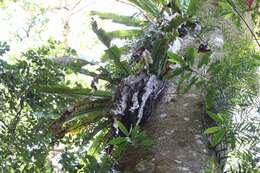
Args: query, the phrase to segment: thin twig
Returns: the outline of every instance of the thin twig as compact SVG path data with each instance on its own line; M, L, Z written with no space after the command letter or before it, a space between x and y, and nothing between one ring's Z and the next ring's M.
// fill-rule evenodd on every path
M246 26L247 27L254 38L259 47L260 47L260 44L254 32L250 27L249 25L241 14L235 6L236 5L231 4L233 3L229 1L231 0L227 0L228 3L230 4L234 11L235 11L245 24Z

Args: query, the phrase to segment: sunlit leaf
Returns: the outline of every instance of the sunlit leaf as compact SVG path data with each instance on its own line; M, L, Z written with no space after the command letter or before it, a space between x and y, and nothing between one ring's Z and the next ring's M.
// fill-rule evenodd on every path
M223 122L224 124L224 119L220 114L216 114L210 111L207 111L207 113L211 118L217 122L222 124Z
M88 88L70 88L65 86L53 85L41 85L39 86L35 86L35 90L36 88L39 92L48 93L58 94L71 95L76 95L89 96L106 97L111 97L111 92L105 91L100 91L92 92L92 90Z
M141 26L144 22L135 17L130 16L126 16L120 15L113 13L107 13L103 12L91 11L91 15L96 15L100 17L102 19L110 19L114 22L122 24L129 26Z
M113 145L117 145L121 144L125 142L127 142L127 137L116 137L118 138L114 138L108 142L108 144Z
M218 132L213 135L213 138L211 142L211 145L214 146L218 145L222 140L224 137L226 132L225 129L220 129Z
M168 61L175 63L183 64L182 63L184 62L181 56L179 56L179 55L169 51L168 50L167 54L169 58Z
M136 37L140 35L141 33L142 35L142 30L137 29L134 29L130 30L120 30L108 32L107 33L108 36L113 39L118 38L127 38Z
M119 121L117 121L118 127L124 134L126 136L130 135L128 133L128 132L127 128Z
M222 128L218 126L213 126L215 127L211 127L205 130L204 133L205 134L212 134L217 132L222 129Z
M189 65L192 66L194 62L195 56L196 58L197 50L194 48L188 48L186 56L186 59Z

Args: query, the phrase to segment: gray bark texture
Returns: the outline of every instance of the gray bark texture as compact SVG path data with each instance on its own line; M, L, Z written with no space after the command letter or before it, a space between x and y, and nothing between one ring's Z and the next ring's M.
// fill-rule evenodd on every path
M208 149L206 140L203 136L203 119L204 113L202 101L199 93L194 91L182 96L173 93L176 92L175 85L169 83L163 96L159 102L156 109L153 113L151 117L144 126L148 135L152 138L153 143L152 148L147 149L143 148L128 148L124 154L120 163L122 169L140 173L202 173L210 164L212 157L214 157L214 153Z

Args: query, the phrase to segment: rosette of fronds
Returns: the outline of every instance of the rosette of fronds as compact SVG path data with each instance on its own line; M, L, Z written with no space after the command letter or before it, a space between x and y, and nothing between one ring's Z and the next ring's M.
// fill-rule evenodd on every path
M76 57L75 51L64 51L70 55L57 58L50 58L51 61L61 65L69 72L80 73L93 78L90 88L76 87L73 88L65 85L39 85L35 87L42 93L67 97L75 100L68 109L64 110L51 124L49 128L56 140L68 144L70 140L75 142L74 147L77 146L85 151L89 151L86 156L92 155L99 159L102 150L106 148L107 153L111 153L111 146L116 145L125 144L131 141L130 136L136 139L142 138L143 139L145 135L140 131L139 126L143 124L149 117L164 87L164 77L168 72L168 45L178 37L186 36L181 29L188 30L193 30L196 25L195 21L192 17L195 13L194 5L197 5L197 1L189 1L181 3L178 1L143 1L129 0L128 3L138 8L141 12L133 16L124 16L116 14L92 11L92 15L97 16L104 20L108 20L128 26L134 27L134 29L119 30L108 32L101 28L94 19L92 23L92 29L102 43L107 47L101 59L103 63L100 66L99 63L85 61ZM99 79L106 82L106 91L100 90L98 86ZM82 67L86 65L95 65L100 67L94 72ZM121 39L125 41L123 45L117 46L112 41L116 39ZM75 159L76 164L80 167L79 159ZM72 145L68 148L68 154L71 150ZM71 168L63 168L68 170Z

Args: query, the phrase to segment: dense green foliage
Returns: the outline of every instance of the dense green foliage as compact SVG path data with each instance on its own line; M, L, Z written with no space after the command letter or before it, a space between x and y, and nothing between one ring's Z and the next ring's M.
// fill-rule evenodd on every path
M119 121L114 119L109 112L120 82L123 78L136 74L144 69L157 76L162 80L175 78L180 94L185 94L195 87L202 90L205 95L205 106L208 116L214 121L214 125L205 129L205 135L211 136L210 147L216 148L219 144L224 143L229 147L229 157L238 158L240 162L236 165L229 164L227 159L227 171L234 172L256 172L260 170L256 166L257 158L253 158L259 144L259 120L247 114L249 108L258 108L259 77L257 71L259 64L259 53L254 48L252 42L245 39L235 40L233 36L226 33L222 52L225 56L219 62L212 59L213 51L198 52L197 48L191 47L187 49L184 56L170 50L170 44L182 35L178 29L184 22L188 23L187 32L197 36L194 30L197 22L197 11L203 2L195 0L178 1L154 0L141 1L137 0L131 0L127 2L138 8L143 16L135 17L93 11L92 15L99 16L102 20L110 19L114 22L136 27L136 29L107 32L98 26L98 21L92 20L92 30L106 47L105 51L101 59L102 65L77 58L77 53L72 49L61 43L51 40L44 46L40 48L28 50L11 65L0 59L0 136L1 140L0 149L0 172L54 172L48 156L50 151L55 150L55 144L66 146L59 161L64 172L107 172L112 171L117 159L125 147L129 145L141 145L149 148L152 143L138 125L129 130ZM241 14L246 14L250 10L256 25L259 20L256 16L260 13L258 8L248 10L247 4L241 1L223 1L219 3L218 15L222 16L235 22L237 27L241 29L242 24L240 14L233 9L240 9ZM93 78L89 88L83 87L79 82L65 80L66 75L79 73ZM0 56L4 55L9 49L8 43L0 43ZM113 44L113 39L124 39L124 44L119 46ZM84 66L99 66L95 71L87 70ZM143 50L136 59L132 57L139 49ZM119 136L114 134L115 126L123 135ZM99 81L105 82L105 89L99 86ZM208 31L202 30L201 37ZM179 65L170 69L169 65ZM179 13L174 17L170 16L174 13ZM48 58L53 56L61 58ZM256 6L260 5L258 0Z
M0 67L1 85L0 95L1 101L1 128L0 132L1 138L1 144L0 148L1 156L0 163L2 172L19 171L23 172L32 171L43 171L48 168L44 167L49 164L43 159L48 155L51 139L48 133L47 128L50 122L50 118L59 113L60 110L67 106L68 102L66 98L55 95L48 95L42 94L34 87L41 84L47 85L56 84L64 80L63 68L59 67L55 64L47 60L48 50L46 47L40 49L32 50L27 51L15 64L11 65L2 60L0 61L1 65Z

